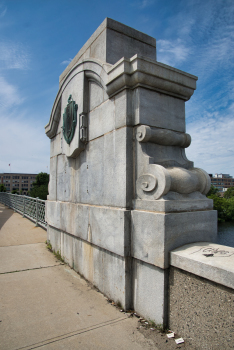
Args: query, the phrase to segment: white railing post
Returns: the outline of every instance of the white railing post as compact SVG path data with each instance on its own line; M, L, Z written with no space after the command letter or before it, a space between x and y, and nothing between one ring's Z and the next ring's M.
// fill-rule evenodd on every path
M16 194L13 194L14 198L13 196L14 201L13 199L14 212L16 212Z
M25 195L23 198L23 217L25 217Z
M36 200L36 226L38 226L38 201L39 197L37 197Z

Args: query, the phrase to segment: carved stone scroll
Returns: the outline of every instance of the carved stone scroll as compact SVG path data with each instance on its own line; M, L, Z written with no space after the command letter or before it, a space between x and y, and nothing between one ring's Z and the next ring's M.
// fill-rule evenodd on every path
M148 173L140 176L137 181L137 194L140 199L156 200L171 191L183 194L188 194L197 191L205 195L209 190L210 186L210 178L208 174L203 170L198 168L193 168L188 170L183 168L176 167L168 168L167 169L159 165L153 164L148 165ZM155 186L152 186L152 178L156 178L156 182L154 179Z
M136 139L140 142L150 142L162 145L169 146L179 146L185 148L189 147L191 143L191 137L189 134L185 133L181 133L170 130L157 128L153 128L149 126L143 125L142 125L137 128L136 137Z

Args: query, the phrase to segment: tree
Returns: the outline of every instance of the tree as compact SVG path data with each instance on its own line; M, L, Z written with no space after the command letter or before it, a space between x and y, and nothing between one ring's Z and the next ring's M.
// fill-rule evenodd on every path
M218 188L217 188L213 185L212 184L208 193L207 192L207 197L213 195L215 195L220 196L218 192L219 192Z
M10 192L13 194L19 194L18 189L14 189Z
M226 199L226 214L227 220L234 220L234 196L228 199Z
M221 197L219 197L215 194L211 194L213 195L208 196L208 198L213 200L213 208L218 211L218 221L220 222L224 222L226 218L226 212L224 203L225 199Z
M228 199L234 197L234 187L229 187L231 188L228 188L226 192L224 194L224 198Z
M49 175L46 173L40 172L36 177L36 179L34 183L33 181L33 186L29 194L30 196L35 198L38 197L41 199L45 200L47 199L48 191Z
M6 187L2 184L0 184L0 192L6 192Z

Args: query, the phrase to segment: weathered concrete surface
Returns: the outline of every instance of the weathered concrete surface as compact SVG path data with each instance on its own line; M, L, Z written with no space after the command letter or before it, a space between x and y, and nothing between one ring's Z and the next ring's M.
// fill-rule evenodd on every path
M145 316L150 316L153 321L166 324L167 296L165 292L167 271L169 267L169 251L181 245L201 240L210 241L216 238L217 231L216 220L216 211L212 211L212 201L207 200L206 195L210 186L210 179L207 173L194 167L193 162L186 159L185 148L189 146L191 139L185 132L185 102L195 93L197 77L156 61L155 39L117 22L107 18L99 27L60 76L60 85L52 110L49 122L44 129L51 140L51 171L48 200L46 209L48 226L48 237L54 249L59 250L67 263L83 275L103 292L116 302L121 301L124 308L135 308ZM69 100L70 94L78 106L76 127L73 138L69 144L64 136L68 132L66 119L63 114ZM147 129L154 136L142 143L141 134L142 127ZM137 276L137 283L132 280Z
M177 268L175 267L170 267L169 290L169 327L175 332L180 334L188 345L194 346L196 350L204 349L211 350L230 349L234 349L234 290Z
M29 349L42 345L47 349L138 349L149 348L143 336L133 334L136 329L136 320L130 319L108 304L104 296L93 289L72 270L66 266L58 266L47 268L0 275L2 307L1 314L1 346L4 350L25 347Z
M102 248L98 245L92 244L91 238L92 234L92 230L87 228L88 231L89 241L80 238L60 231L54 227L48 226L47 236L54 250L60 252L66 263L73 267L74 270L77 271L108 297L116 302L120 302L123 308L127 310L132 308L131 291L131 258L122 256ZM99 223L97 220L97 227Z
M1 303L0 330L0 349L9 350L22 348L27 349L41 348L46 349L134 349L157 349L152 340L146 338L136 330L137 324L137 318L128 318L127 314L121 313L107 302L106 298L66 265L61 265L51 252L47 251L45 243L31 244L31 240L38 241L45 240L46 232L40 228L33 230L34 223L28 221L12 211L0 205L1 241L6 245L1 247L0 256L1 271L0 276L0 287L1 291L0 298ZM16 243L18 238L19 246L9 246L11 242Z
M47 234L46 236L46 231L39 227L36 227L35 224L26 218L22 218L20 214L16 213L12 210L0 204L0 247L6 246L10 246L24 244L44 243L46 240ZM8 220L12 217L12 220Z
M219 283L234 290L234 248L217 244L205 242L196 242L198 243L188 244L174 250L170 254L170 260L172 266L176 267L212 281Z
M140 314L144 315L145 319L154 320L156 324L164 325L167 315L167 300L165 297L167 286L167 270L159 268L155 266L146 263L140 260L133 259L133 289L134 309Z
M49 201L47 202L48 228L49 232L49 226L57 229L61 231L80 238L116 254L123 256L130 256L130 211L116 208L91 206L80 204L61 202ZM61 250L61 247L57 247L56 250ZM51 239L48 233L48 240L52 240Z
M169 251L189 242L201 241L205 239L209 241L215 240L217 228L216 215L216 211L200 211L176 213L171 213L167 214L134 210L132 213L132 256L138 259L162 268L169 268Z
M18 246L0 247L1 264L0 267L0 274L5 273L20 271L31 269L36 269L50 266L59 265L60 263L55 261L53 257L48 250L45 250L45 243L38 243L36 244L32 244L20 245L20 250Z

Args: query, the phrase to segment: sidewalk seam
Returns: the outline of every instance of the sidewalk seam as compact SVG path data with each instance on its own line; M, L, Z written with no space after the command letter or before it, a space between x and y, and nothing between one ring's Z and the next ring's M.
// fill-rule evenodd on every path
M22 244L14 245L0 246L0 248L14 247L21 246L33 245L38 244L45 244L45 242L37 242L35 243Z
M21 272L25 271L29 271L34 270L46 268L60 266L65 264L63 263L59 263L59 264L47 266L38 267L29 269L18 270L6 272L0 273L0 275L8 274L13 273Z
M85 328L75 331L63 334L63 335L58 336L39 342L26 346L15 349L16 350L30 350L38 348L53 343L72 337L77 335L91 331L96 329L114 324L118 322L123 321L128 319L127 317L123 317L121 318L114 319L112 320L108 320L99 324L98 324Z

